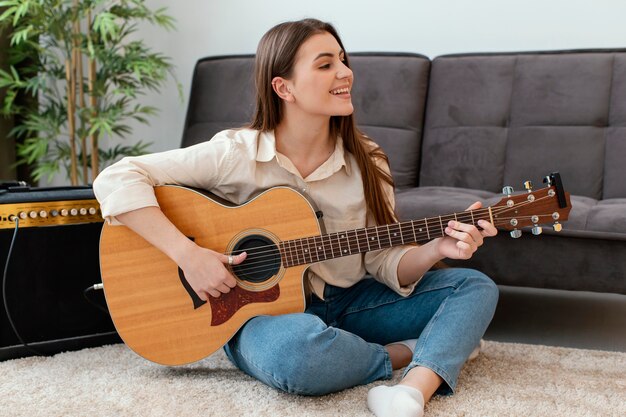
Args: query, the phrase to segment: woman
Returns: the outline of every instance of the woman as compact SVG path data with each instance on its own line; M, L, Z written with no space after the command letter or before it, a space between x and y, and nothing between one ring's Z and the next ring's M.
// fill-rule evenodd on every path
M103 171L93 185L107 222L125 224L165 253L180 266L194 291L204 300L229 292L238 283L225 265L245 262L246 254L230 257L198 246L175 228L158 207L152 186L167 183L204 188L239 205L271 186L286 185L305 191L323 212L327 232L333 232L395 222L393 185L386 157L378 146L355 128L350 91L354 80L341 40L332 25L311 19L277 25L262 37L256 55L257 104L254 119L248 128L219 132L212 140L184 149L125 159ZM435 392L450 393L454 390L460 369L481 338L494 313L498 295L497 286L481 272L464 269L428 270L442 258L468 259L496 229L489 222L479 221L480 228L455 221L448 224L444 236L421 246L403 246L317 263L310 267L305 281L314 293L305 313L276 316L260 316L249 320L224 348L236 367L269 385L288 392L309 395L320 395L391 377L392 370L407 367L401 382L394 386L377 386L368 392L368 405L376 416L422 416L424 404ZM477 201L469 209L481 207Z

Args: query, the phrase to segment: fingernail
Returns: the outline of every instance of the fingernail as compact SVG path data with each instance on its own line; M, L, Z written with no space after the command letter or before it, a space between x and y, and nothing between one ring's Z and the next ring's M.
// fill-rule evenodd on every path
M449 221L448 226L453 227L455 226L455 222L453 221Z

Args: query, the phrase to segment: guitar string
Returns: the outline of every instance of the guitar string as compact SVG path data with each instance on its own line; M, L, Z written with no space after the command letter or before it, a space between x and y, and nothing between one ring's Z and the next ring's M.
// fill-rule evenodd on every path
M316 256L317 260L313 260L313 253L303 251L305 245L309 248L311 247L310 243L302 241L311 238L301 238L300 241L300 248L293 248L297 251L294 253L290 248L284 247L283 252L286 262L296 262L301 265L300 259L305 260L301 263L314 263L320 261L320 257ZM265 262L264 258L271 258L273 259L279 256L280 250L276 245L271 245L272 251L258 251L254 252L255 258L255 262L249 262L245 264L248 268L256 264ZM393 239L389 234L389 243L393 246L399 244L403 241L403 236L407 233L406 228L408 228L408 235L414 234L413 226L408 224L409 222L404 222L404 224L398 223L401 236L399 242L397 236ZM322 247L331 251L334 254L336 248L338 253L341 253L341 245L339 241L336 246L333 242L330 242L330 246L322 241ZM495 226L499 226L508 224L511 218L499 218L497 222L493 221ZM414 233L416 238L418 233L420 236L417 241L429 240L427 239L423 239L430 235L430 232ZM348 256L354 254L352 251L352 247L348 241L348 248L351 253L346 253L344 249L342 256ZM356 241L359 248L362 243L365 236L357 236L357 240ZM532 216L517 216L516 219L524 220L532 218ZM432 227L434 234L440 233L441 227ZM380 245L381 240L379 235L377 241L379 248L383 248ZM514 207L508 207L499 211L504 211L512 209ZM552 216L547 214L545 215L538 215L538 217ZM271 255L258 256L269 252ZM352 231L357 235L359 229ZM306 262L307 255L311 262ZM325 251L324 260L328 258ZM256 249L270 246L256 247ZM346 237L348 234L346 231L345 233ZM415 241L412 238L410 242ZM370 248L371 244L366 246ZM447 215L444 217L451 216L452 215ZM366 243L370 243L367 239ZM365 242L362 246L365 247ZM341 233L345 232L338 232L337 234ZM359 251L355 253L362 253ZM522 203L518 204L522 206ZM380 226L384 228L386 226Z
M256 266L252 267L249 267L253 264L245 264L245 263L240 266L238 271L244 273L257 273L270 272L276 270L274 263L270 263L266 261L264 262L256 262ZM286 267L290 267L294 266L307 264L311 264L323 261L324 260L312 260L309 262L300 262L290 265L286 265ZM345 256L355 255L358 253L351 253L353 254L342 255ZM237 264L233 266L238 266Z
M255 269L260 267L264 268L270 264L268 261L268 256L263 256L259 258L256 258L255 262L245 263L239 267L240 271L245 272L263 272L269 269L259 270ZM290 260L285 257L286 263L293 262L297 262L293 265L287 265L288 267L300 264L313 263L319 262L325 260L317 257L317 261L313 259L313 255L310 253L299 252L297 256L292 256ZM402 240L394 239L390 239L389 242L392 246L402 244ZM341 254L340 256L348 256L360 253L362 252L350 253ZM499 222L495 225L502 225L507 223L506 221L504 222ZM272 258L278 257L277 256L276 250L272 256ZM552 215L538 215L538 217L547 217ZM275 264L273 258L271 264ZM421 237L426 237L423 233ZM309 261L306 260L308 254ZM533 216L525 216L529 218ZM300 262L301 258L304 262ZM270 268L269 270L275 269L274 268ZM378 248L382 250L382 247ZM521 219L522 217L517 217Z
M322 245L328 245L328 243L323 243L324 236L328 236L330 240L330 235L343 233L347 235L350 233L361 233L366 230L375 229L370 233L373 234L379 235L382 229L386 229L387 226L397 228L399 224L402 227L415 227L415 224L409 225L407 223L413 223L424 222L428 231L440 229L440 226L431 226L427 225L427 221L439 221L439 216L435 217L416 220L399 222L388 225L375 226L366 228L362 228L344 231L327 233L328 234L300 238L288 240L290 242L294 242L294 244L302 243L303 240L319 238L322 239ZM457 220L462 222L472 220L474 215L479 218L477 220L488 218L479 217L483 214L487 214L490 209L486 208L484 209L479 209L468 212L457 213ZM265 248L270 248L270 252L274 252L275 244L269 245L259 246L254 249ZM247 250L237 250L231 252L229 255L240 254ZM442 218L454 216L454 214L441 215ZM280 243L288 242L286 241L281 241ZM445 221L453 220L451 218ZM506 210L512 209L507 207Z
M377 235L377 241L380 242L380 229L389 229L381 231L384 234L388 234L391 227L398 229L402 236L401 239L406 233L421 237L416 241L427 240L423 238L429 236L431 231L435 234L441 230L441 226L427 226L427 232L415 232L415 222L425 222L425 226L428 219L422 219L424 220L409 221L397 223L389 225L375 226L376 231L371 232ZM335 247L340 253L340 242L336 243L332 242L324 243L324 236L329 236L329 240L331 234L289 240L295 245L300 244L300 247L291 248L283 246L283 252L287 255L287 250L292 257L303 258L307 255L311 258L310 252L306 252L302 251L305 245L309 248L311 247L311 239L321 239L321 244L323 249L327 249L334 252ZM343 233L347 237L351 232L357 237L356 242L359 247L363 243L363 247L369 247L367 236L362 235L365 228L357 229L340 232L333 232L338 235ZM267 253L273 258L281 251L276 244L271 245L257 246L254 254L259 260L258 256ZM486 214L490 208L480 209L470 212L457 213L457 221L475 220L474 215ZM521 206L536 202L549 197L541 197L533 202L529 201L525 201L511 207L506 206L492 209L492 213L497 215L498 213L512 210ZM494 221L494 226L506 225L512 218L499 218L498 222ZM246 250L231 251L231 254L240 254ZM517 216L516 219L523 219L530 218L533 216ZM440 216L443 218L448 217L454 216L454 214ZM271 248L266 251L259 251L257 250L265 248ZM440 217L434 217L430 220L438 220ZM313 246L320 246L313 241ZM551 215L538 215L541 217L549 216ZM348 242L348 248L350 248L350 242ZM351 239L342 237L341 239ZM478 220L483 219L480 216ZM295 255L292 249L295 249ZM283 240L281 243L287 242ZM363 239L366 239L364 244Z

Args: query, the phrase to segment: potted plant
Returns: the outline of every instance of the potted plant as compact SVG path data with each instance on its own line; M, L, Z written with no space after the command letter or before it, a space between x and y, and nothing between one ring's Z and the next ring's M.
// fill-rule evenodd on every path
M174 21L163 8L153 11L141 0L0 0L0 30L11 30L9 54L9 70L0 70L0 88L7 89L1 112L5 115L14 116L18 122L9 134L17 139L17 164L32 164L32 179L51 178L64 168L72 185L91 183L102 167L125 155L137 155L146 152L149 144L140 141L132 145L106 143L103 147L101 142L123 139L133 130L129 124L133 120L147 124L148 117L156 114L157 108L139 104L137 98L149 90L158 91L172 73L173 67L168 58L149 49L143 41L134 36L140 22L148 22L169 30L174 28ZM34 97L38 103L28 106L16 99L22 95ZM181 87L177 82L180 96Z

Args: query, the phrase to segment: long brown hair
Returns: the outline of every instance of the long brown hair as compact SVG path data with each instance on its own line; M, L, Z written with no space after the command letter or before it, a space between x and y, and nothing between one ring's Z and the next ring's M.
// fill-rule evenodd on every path
M256 108L250 128L262 131L274 130L282 120L283 112L282 100L273 92L272 83L273 77L291 78L297 52L300 46L312 35L327 32L335 38L343 50L345 50L336 30L331 24L314 19L303 20L281 23L268 31L262 38L258 45L255 63ZM342 138L345 149L354 156L361 172L367 210L377 224L387 224L397 221L396 217L383 189L383 180L393 188L393 180L390 174L376 164L376 161L381 161L383 166L388 164L388 159L382 149L357 129L353 115L346 116L332 116L330 120L330 132L334 137L338 135ZM344 64L350 68L347 52Z

